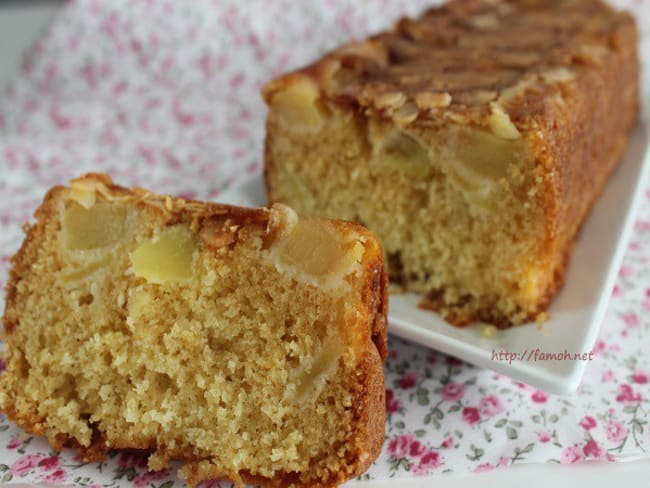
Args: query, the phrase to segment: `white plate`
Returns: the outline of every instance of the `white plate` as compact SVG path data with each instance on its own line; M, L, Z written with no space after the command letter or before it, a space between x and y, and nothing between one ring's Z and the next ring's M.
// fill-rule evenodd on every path
M481 336L479 327L455 328L444 321L435 313L417 308L419 297L412 294L391 294L389 307L389 331L393 334L458 357L470 363L488 368L551 393L568 394L578 388L588 361L582 360L540 360L540 353L588 353L595 343L633 223L635 211L641 199L642 190L650 175L650 158L646 157L649 136L646 124L640 123L634 131L623 160L613 175L601 197L595 205L580 232L569 267L564 288L556 298L549 309L550 319L541 327L531 324L500 331L491 340ZM237 205L258 206L266 204L261 174L236 183L219 196L220 201ZM493 351L502 351L518 355L513 361L493 359Z

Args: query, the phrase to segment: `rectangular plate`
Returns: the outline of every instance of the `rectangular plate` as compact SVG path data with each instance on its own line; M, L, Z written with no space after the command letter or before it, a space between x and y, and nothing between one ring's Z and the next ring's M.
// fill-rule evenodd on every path
M497 332L494 338L483 337L479 326L457 328L450 325L433 312L418 309L419 296L409 293L391 294L389 308L389 332L422 345L428 346L460 358L470 363L491 369L520 381L552 393L569 394L577 388L583 376L587 361L579 360L566 360L534 361L534 351L545 353L583 353L591 351L597 337L633 224L635 211L641 199L642 191L650 173L650 160L647 156L649 134L646 124L639 123L632 134L623 160L612 176L600 198L596 203L580 231L567 272L565 285L548 310L550 318L540 326L529 324ZM266 204L264 187L261 174L237 182L218 197L221 202L246 206L260 206ZM520 355L513 361L493 359L493 351L505 351Z

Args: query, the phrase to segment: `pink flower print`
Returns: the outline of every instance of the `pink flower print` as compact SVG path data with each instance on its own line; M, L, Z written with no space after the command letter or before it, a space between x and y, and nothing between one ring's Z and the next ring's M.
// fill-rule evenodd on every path
M591 416L585 416L579 423L580 426L584 429L588 431L595 427L596 427L597 423L595 419Z
M41 459L38 463L38 467L45 471L50 471L57 470L61 465L60 459L58 455L56 456L51 456Z
M648 375L647 371L640 369L636 369L632 377L634 382L638 384L644 384L648 383Z
M481 420L481 417L478 409L474 407L464 407L462 411L462 420L469 425L473 425L477 423Z
M215 66L215 59L208 53L204 53L199 59L197 64L200 68L202 72L204 77L208 79L212 78L213 74L213 70Z
M606 345L605 341L598 339L600 340L597 340L592 350L594 354L595 355L603 353L606 351Z
M603 447L599 445L596 441L592 439L587 442L583 447L583 452L586 457L590 457L594 459L600 459L604 457L605 451Z
M612 290L612 296L614 297L618 297L622 295L623 293L621 288L617 285L615 285Z
M72 120L68 117L62 114L58 106L53 106L50 111L49 115L52 122L58 130L64 130L72 128Z
M24 476L32 471L37 465L42 456L35 455L24 455L14 461L10 467L10 471L13 475L18 476Z
M399 382L400 388L405 389L410 389L414 387L415 387L417 378L415 373L411 372L412 373L407 373L403 375Z
M180 126L185 126L185 127L193 125L196 123L196 118L194 114L184 112L180 105L179 101L174 101L172 107L172 111L175 118L177 122Z
M244 127L238 126L236 126L231 129L231 133L234 138L239 139L245 139L249 138L250 133L248 129Z
M398 458L403 458L409 454L411 444L416 440L412 435L408 434L403 434L397 436L390 441L388 445L388 450L391 455Z
M498 462L497 465L497 467L502 467L507 466L511 463L511 459L507 457L501 457Z
M602 382L605 383L614 381L615 377L614 372L610 369L608 369L602 374L601 379Z
M21 440L17 437L12 437L8 443L7 442L6 448L12 450L17 448L22 445L23 441Z
M456 401L461 399L464 395L465 389L465 385L461 383L448 383L443 387L442 394L442 398L447 401Z
M454 438L450 436L451 437L448 437L442 441L441 446L443 448L449 448L454 447Z
M456 357L452 356L447 356L445 361L446 363L447 364L453 366L459 366L463 364L463 361Z
M219 480L210 480L208 481L203 481L197 485L197 488L221 488L221 484Z
M419 462L413 470L413 474L420 475L425 474L434 469L438 468L441 465L439 453L437 451L427 450L425 454L421 457Z
M179 198L181 198L187 200L194 200L198 197L197 196L196 192L190 191L186 191L182 192L179 192L175 195Z
M400 401L396 398L393 389L386 389L386 409L388 414L394 413L398 411L400 407Z
M126 81L120 81L113 86L112 90L115 95L120 94L124 92L125 92L129 85Z
M44 73L45 77L44 83L40 85L43 87L43 88L54 80L58 72L58 66L54 63L49 63L46 68Z
M579 462L584 459L582 450L577 446L571 446L564 448L561 454L560 461L563 464L570 464Z
M432 364L432 365L437 363L438 357L435 353L430 353L432 354L428 354L426 358L427 363Z
M494 395L491 395L484 397L480 400L479 405L480 413L485 416L491 417L500 413L503 411L503 407L498 397Z
M52 485L60 484L64 484L67 476L65 471L61 468L49 473L41 479L46 484L54 484Z
M640 219L635 222L635 229L638 231L650 231L650 221Z
M435 467L439 466L439 453L430 450L424 445L414 438L414 436L409 434L404 434L396 437L391 440L388 445L388 451L393 457L400 458L410 458L409 466L419 458L419 462L415 466L413 470L414 474L422 474Z
M97 87L97 83L99 75L99 72L96 65L91 62L90 63L86 63L84 67L82 68L81 73L87 84L90 89L93 90Z
M616 402L622 403L626 405L635 405L641 402L642 398L639 393L635 393L630 385L626 384L622 384L619 388L619 393L616 398Z
M479 465L473 470L474 473L487 472L494 470L495 468L492 464L488 463L484 463Z
M531 400L536 403L546 403L548 397L546 393L540 390L536 390L531 396Z
M537 433L538 440L542 443L546 443L550 441L552 437L550 433L546 431L542 431L542 432Z
M134 467L144 468L147 467L147 456L139 453L122 452L117 462L118 466L127 468Z
M418 441L414 440L411 444L409 448L409 455L412 457L418 457L425 453L428 449Z
M390 350L388 355L389 359L397 359L398 355L398 354L397 350Z
M138 152L148 166L156 166L157 164L156 155L154 149L150 147L140 145L138 148Z
M109 38L115 40L117 37L117 31L119 27L119 22L118 18L116 14L111 14L101 22L100 27L104 34ZM103 14L104 12L99 11L98 14ZM97 8L99 7L97 4Z
M163 470L156 472L145 472L138 475L133 479L133 484L135 488L144 488L148 486L151 481L155 481L164 478L169 474L169 470Z
M623 278L631 277L634 273L634 271L630 266L624 265L620 268L619 272L619 276Z
M106 145L115 145L119 143L119 138L111 127L107 127L102 132L100 136L102 143Z
M621 313L621 317L624 322L628 328L635 328L639 326L640 322L639 318L637 314L633 312L622 314Z
M617 420L611 420L605 427L606 435L608 440L612 442L619 443L623 441L627 435L628 431L624 424Z
M230 78L229 83L230 87L235 88L236 88L242 85L245 81L245 76L241 73L237 73Z

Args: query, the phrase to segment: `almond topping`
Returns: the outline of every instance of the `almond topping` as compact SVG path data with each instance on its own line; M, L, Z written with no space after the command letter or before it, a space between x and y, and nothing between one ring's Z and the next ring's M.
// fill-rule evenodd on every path
M418 107L414 102L408 101L394 112L392 117L394 121L398 126L403 127L409 124L414 121L418 117L419 113Z
M488 123L493 134L502 139L518 139L521 135L517 128L511 120L509 116L497 102L490 103L491 113L488 118Z
M444 93L434 92L421 92L416 95L415 100L417 106L421 109L426 109L443 108L448 106L451 104L452 98L450 94L445 92Z
M377 96L374 100L374 107L380 110L389 109L396 109L402 106L406 101L406 97L403 93L399 92L387 92Z

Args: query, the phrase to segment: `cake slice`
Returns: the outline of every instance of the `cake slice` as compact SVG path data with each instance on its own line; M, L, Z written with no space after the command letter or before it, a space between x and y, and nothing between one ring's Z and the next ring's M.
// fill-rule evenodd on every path
M262 91L269 106L266 145L266 179L269 201L289 204L301 214L356 220L378 234L387 255L389 278L424 296L421 305L439 310L447 320L460 325L481 319L504 327L543 317L545 308L560 288L577 231L620 158L638 111L637 34L632 16L594 0L454 0L415 19L401 18L390 31L344 45L309 66L271 81Z
M77 446L86 460L100 460L108 449L138 449L150 451L149 468L162 470L172 458L184 461L180 474L192 485L214 477L271 486L332 486L363 472L380 452L384 436L385 407L382 362L386 355L386 290L381 247L371 233L354 223L300 218L287 206L250 209L157 196L140 189L122 189L104 175L91 174L50 190L12 263L4 319L7 369L0 378L0 408L10 419L32 433L47 436L53 447Z

